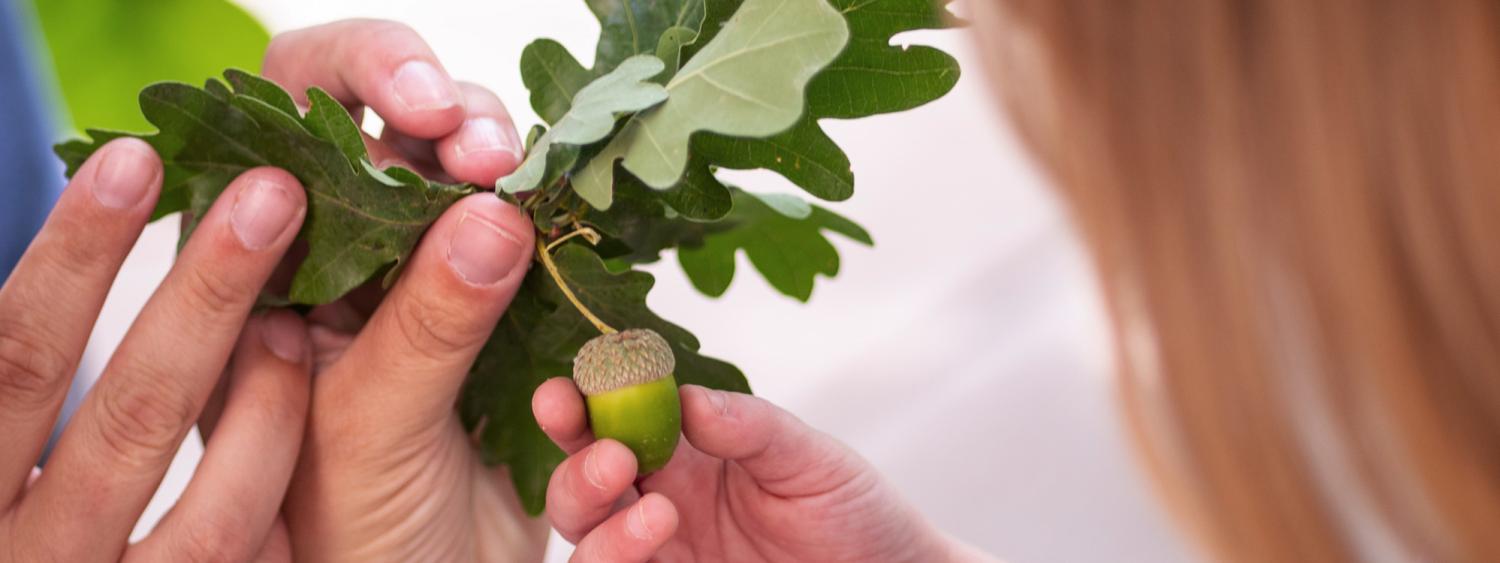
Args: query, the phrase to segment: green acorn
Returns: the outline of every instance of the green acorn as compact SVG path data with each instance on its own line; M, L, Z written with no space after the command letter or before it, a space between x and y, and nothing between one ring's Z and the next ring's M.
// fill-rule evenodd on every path
M667 342L655 332L648 329L630 329L595 337L582 346L575 359L573 377L580 391L585 395L590 423L596 438L617 440L632 450L638 461L638 476L663 468L673 455L681 432L681 407L673 373L675 358Z

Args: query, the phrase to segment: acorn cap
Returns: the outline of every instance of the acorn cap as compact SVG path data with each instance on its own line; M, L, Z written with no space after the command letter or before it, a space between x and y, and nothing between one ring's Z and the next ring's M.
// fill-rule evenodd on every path
M617 333L601 335L590 340L583 345L575 357L573 379L582 393L588 397L631 386L652 382L671 374L675 366L675 359L668 343L654 331L647 329L629 329Z

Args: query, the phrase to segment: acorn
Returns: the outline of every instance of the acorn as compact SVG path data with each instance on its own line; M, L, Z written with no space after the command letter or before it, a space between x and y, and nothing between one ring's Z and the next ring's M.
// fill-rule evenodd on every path
M582 346L574 361L573 379L585 397L590 424L596 438L616 440L628 447L638 459L638 475L644 476L665 466L674 453L681 431L681 406L674 376L675 358L668 343L657 333L648 329L629 329L595 337Z

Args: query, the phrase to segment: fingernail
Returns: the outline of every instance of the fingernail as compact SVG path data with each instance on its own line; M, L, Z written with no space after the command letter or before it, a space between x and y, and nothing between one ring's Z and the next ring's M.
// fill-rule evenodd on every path
M653 534L646 522L645 511L645 505L646 501L644 497L632 508L626 522L627 531L635 538L648 541L653 539Z
M290 363L301 363L305 353L306 346L300 321L292 313L273 313L265 316L261 330L261 334L264 345L276 356Z
M398 102L409 111L428 111L444 109L458 105L458 91L452 83L438 68L424 61L414 60L406 63L399 67L394 76L394 94Z
M231 211L230 220L232 229L244 247L249 250L261 250L274 243L296 216L299 206L281 185L272 182L252 179L251 184L241 189Z
M717 415L721 416L725 414L727 407L727 398L724 393L720 391L698 386L694 386L709 403Z
M502 125L496 120L491 118L476 118L467 121L462 128L455 145L456 151L459 156L476 153L489 152L504 152L514 154L520 154L520 140L513 128L509 128Z
M474 285L491 285L503 279L513 268L521 251L521 242L516 237L482 216L466 212L453 232L448 249L448 261L462 278Z
M603 478L596 459L599 448L598 443L590 448L584 460L584 474L589 483L597 489L604 489Z
M154 168L148 164L147 155L142 154L142 150L131 144L116 143L108 148L97 166L92 191L96 200L106 207L114 209L126 209L135 206L144 196L155 172Z

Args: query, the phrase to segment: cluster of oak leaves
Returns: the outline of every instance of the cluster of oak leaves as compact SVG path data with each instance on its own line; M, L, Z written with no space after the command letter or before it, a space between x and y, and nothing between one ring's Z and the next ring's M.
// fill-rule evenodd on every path
M652 313L644 302L655 280L632 265L656 261L671 248L695 287L710 296L721 296L731 282L740 249L775 289L805 302L818 275L836 275L839 255L823 234L828 230L869 245L870 237L859 225L793 195L749 193L716 180L716 168L774 170L817 199L839 202L854 193L849 160L819 126L819 119L848 119L914 108L946 94L959 78L957 61L936 48L892 46L894 34L948 26L948 13L934 0L585 0L602 25L593 68L585 68L554 40L537 40L524 50L520 68L534 109L550 125L530 131L526 161L494 189L531 215L544 242L581 232L550 251L559 279L535 267L473 367L457 408L487 462L508 464L520 497L531 512L541 512L550 471L565 457L538 428L530 412L530 396L542 380L570 373L573 355L597 330L567 299L557 283L565 283L581 303L612 327L654 329L675 349L678 382L748 392L745 376L731 364L701 355L696 337ZM167 167L156 218L186 210L200 217L233 177L250 168L275 165L297 176L309 193L309 216L300 236L309 249L285 295L265 296L265 302L304 307L330 302L379 276L389 283L426 228L452 203L479 188L430 182L404 167L377 169L369 162L358 126L344 108L321 90L311 88L305 115L281 87L249 73L231 70L200 88L180 83L154 83L139 94L143 115L160 130L146 135L90 130L90 140L74 140L56 147L72 174L92 152L113 138L132 135L153 144Z

